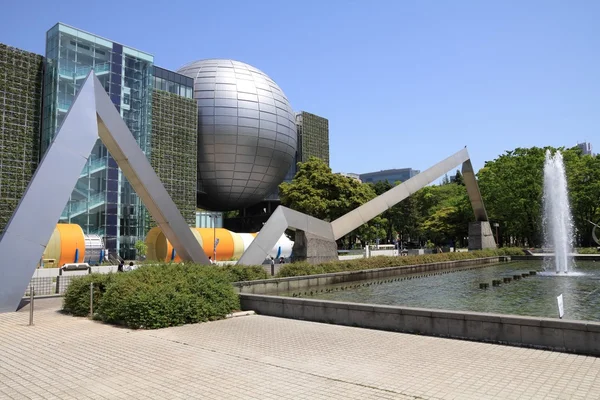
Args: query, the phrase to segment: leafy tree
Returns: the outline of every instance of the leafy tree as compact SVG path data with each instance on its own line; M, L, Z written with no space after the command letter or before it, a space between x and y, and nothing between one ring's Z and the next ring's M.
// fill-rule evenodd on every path
M392 243L398 235L404 242L418 237L418 216L414 196L410 196L394 206L381 215L387 221L386 228L386 233L387 239ZM376 194L380 195L391 189L394 186L386 180L371 184ZM401 182L395 182L396 186Z
M561 150L564 159L570 196L571 207L577 234L577 241L580 245L591 246L591 224L586 221L600 218L600 157L583 156L578 148L569 149L548 147L544 148L533 147L531 148L519 148L509 151L492 161L486 162L485 166L478 173L480 189L490 218L501 222L505 242L508 238L516 245L538 247L543 244L542 223L543 199L543 171L546 149L552 151Z
M147 253L147 246L145 242L140 240L139 240L137 241L136 241L134 246L136 250L136 253L138 257L144 257Z
M452 183L439 185L426 187L415 193L414 200L417 204L418 220L420 234L439 245L448 244L454 244L459 247L466 246L464 239L468 234L468 224L475 218L472 209L466 190L463 186Z
M279 186L281 203L287 207L326 221L333 221L377 196L371 185L364 184L352 178L333 173L328 165L316 157L312 157L306 162L298 164L298 170L291 183L284 182ZM382 217L378 217L353 232L348 236L360 238L361 242L372 241L379 237L385 237L385 228L386 222Z

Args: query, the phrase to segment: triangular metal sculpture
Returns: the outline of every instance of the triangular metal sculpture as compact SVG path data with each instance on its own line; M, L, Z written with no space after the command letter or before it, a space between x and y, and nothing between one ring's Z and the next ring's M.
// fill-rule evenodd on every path
M90 72L52 143L45 154L14 213L7 225L0 241L0 313L16 310L64 208L98 138L100 138L142 201L182 259L209 265L209 260L136 141L94 73Z
M476 222L469 225L469 248L495 248L496 246L483 202L472 166L467 148L461 150L424 171L346 214L330 223L284 207L279 206L263 227L253 242L243 254L238 263L242 265L252 265L261 264L267 256L268 252L287 229L301 231L305 234L302 240L306 241L309 234L315 244L311 257L318 262L324 261L324 258L337 259L337 249L334 242L392 207L420 189L462 164L463 178L476 219Z

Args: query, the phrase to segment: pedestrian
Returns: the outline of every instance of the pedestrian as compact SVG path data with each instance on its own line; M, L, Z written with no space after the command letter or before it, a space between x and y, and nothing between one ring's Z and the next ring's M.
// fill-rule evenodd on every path
M120 260L118 266L117 272L124 272L124 261L122 260Z
M274 276L275 274L275 264L274 257L270 257L271 267L271 275Z
M211 257L211 256L208 257L210 264L214 264L214 262Z

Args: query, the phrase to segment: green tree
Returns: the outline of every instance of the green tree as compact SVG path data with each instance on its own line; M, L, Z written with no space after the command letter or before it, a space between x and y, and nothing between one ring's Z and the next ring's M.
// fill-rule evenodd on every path
M577 147L569 149L547 147L543 148L533 147L531 148L519 148L509 151L492 161L486 162L485 166L478 173L480 189L490 218L501 223L505 241L510 238L515 245L538 247L543 244L542 220L543 204L543 172L546 150L553 152L560 150L563 154L570 197L571 209L577 234L575 239L579 245L590 246L592 225L587 221L600 219L600 158L596 156L583 155Z
M454 183L448 183L446 184L436 185L423 188L414 195L414 200L417 204L418 222L420 234L438 245L452 244L453 243L458 247L466 246L464 239L468 234L468 223L474 220L474 215L472 209L465 187Z
M141 258L142 257L144 257L147 253L147 246L145 242L140 240L137 240L134 246L135 247L137 256Z
M589 155L582 155L580 150L576 147L565 153L565 161L572 213L576 230L576 241L578 245L588 247L596 245L592 238L592 233L593 225L589 221L597 222L600 218L600 155L593 156Z
M306 162L298 164L298 170L291 183L284 182L279 187L280 197L282 205L326 221L332 221L351 211L375 197L376 193L370 185L364 184L355 179L333 173L328 165L316 157L312 157ZM385 237L385 226L386 222L382 217L377 217L350 234L351 237L359 237L362 242L372 241L378 237Z

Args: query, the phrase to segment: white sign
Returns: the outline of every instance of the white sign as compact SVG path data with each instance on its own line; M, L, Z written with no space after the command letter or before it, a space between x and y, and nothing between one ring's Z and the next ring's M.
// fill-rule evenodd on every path
M557 297L557 298L559 314L559 318L561 318L562 319L564 315L564 309L563 296L562 294Z

